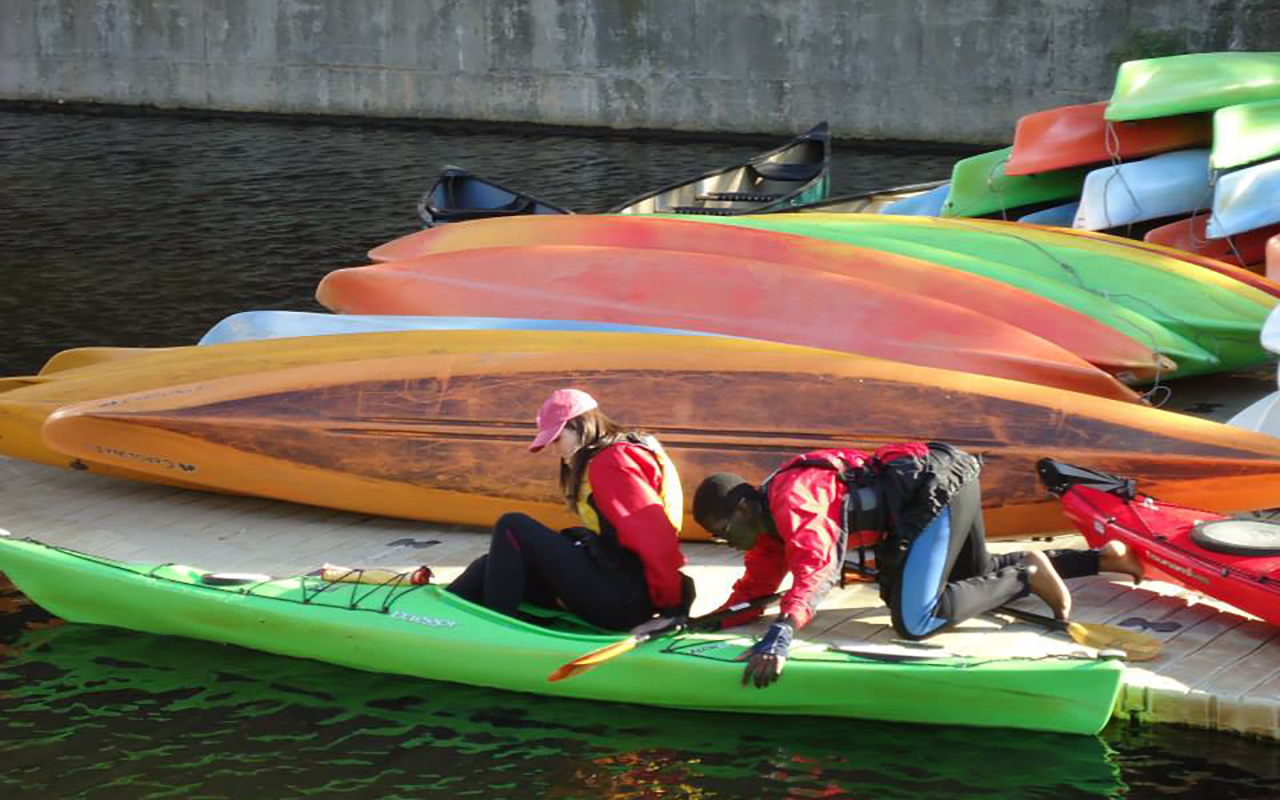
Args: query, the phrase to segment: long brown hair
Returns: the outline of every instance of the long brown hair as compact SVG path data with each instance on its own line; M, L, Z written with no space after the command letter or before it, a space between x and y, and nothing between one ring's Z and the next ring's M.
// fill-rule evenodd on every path
M560 465L560 487L569 511L576 511L580 486L589 461L602 449L623 440L638 432L628 431L597 408L592 408L565 423L565 428L574 430L580 437L581 445L567 464L562 458Z

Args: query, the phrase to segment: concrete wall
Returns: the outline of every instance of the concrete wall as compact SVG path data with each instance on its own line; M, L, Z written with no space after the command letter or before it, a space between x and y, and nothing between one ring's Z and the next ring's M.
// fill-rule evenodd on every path
M1209 50L1280 50L1280 2L1273 0L636 0L0 0L0 99L134 104L178 108L498 121L621 128L784 133L828 118L837 136L959 142L1008 142L1017 117L1032 110L1109 97L1118 62L1130 58Z

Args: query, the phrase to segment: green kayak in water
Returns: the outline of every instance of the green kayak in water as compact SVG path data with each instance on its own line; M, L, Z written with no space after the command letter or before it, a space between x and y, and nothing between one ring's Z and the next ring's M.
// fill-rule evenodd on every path
M1233 105L1280 97L1280 52L1233 52L1197 53L1124 62L1118 69L1115 88L1105 113L1107 121L1129 121L1209 111Z
M943 205L941 217L974 217L1005 212L1030 205L1079 196L1088 172L1088 168L1073 168L1028 175L1014 176L1006 175L1004 171L1012 152L1012 146L960 160L953 167L948 198Z
M829 645L796 640L783 680L764 691L741 686L742 663L735 660L752 639L730 633L683 634L655 641L570 680L548 682L548 676L566 662L620 638L619 634L545 627L510 618L460 599L435 585L330 583L311 576L211 585L209 573L186 566L126 564L31 541L0 537L0 569L33 601L66 620L237 645L274 654L314 659L357 669L545 695L615 701L690 710L835 717L902 722L1010 728L1081 734L1097 733L1107 722L1119 690L1123 666L1115 660L1078 657L1015 658L909 657L832 649Z
M1260 333L1275 298L1240 281L1159 253L1068 233L991 221L852 214L770 214L730 218L698 217L698 221L745 226L808 236L902 254L992 278L1072 308L1146 344L1178 363L1177 376L1183 377L1257 365L1271 358L1260 342Z

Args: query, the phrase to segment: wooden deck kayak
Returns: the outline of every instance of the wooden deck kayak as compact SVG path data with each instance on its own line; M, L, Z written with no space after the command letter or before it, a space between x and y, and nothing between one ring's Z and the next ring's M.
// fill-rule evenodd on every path
M1212 123L1208 115L1190 115L1135 122L1108 123L1104 117L1108 102L1061 106L1023 116L1017 123L1010 158L1004 169L1005 175L1018 176L1143 157L1160 153L1209 145L1213 139Z
M1023 381L1136 402L1134 391L1067 350L1016 327L957 305L905 292L870 281L782 264L708 254L612 247L541 245L464 250L331 272L320 282L315 297L331 311L354 314L422 314L448 316L509 316L546 319L565 318L694 330L824 348L910 363Z
M382 515L487 526L505 511L525 511L556 525L572 522L556 495L553 458L528 454L534 413L549 391L571 384L591 392L614 418L657 434L679 468L688 502L703 475L726 469L759 481L789 455L835 444L863 447L916 439L949 441L985 457L983 486L988 532L997 539L1065 530L1059 506L1039 485L1034 463L1045 456L1138 479L1164 499L1223 512L1273 506L1280 486L1280 440L1177 414L1033 385L809 349L709 337L649 337L646 344L627 334L526 333L509 342L491 332L460 331L320 337L305 341L315 364L289 367L281 341L174 350L99 368L118 377L127 363L133 376L167 371L171 378L150 381L157 388L61 406L42 426L46 445L93 471L110 466L233 492ZM276 367L228 377L179 383L174 378L215 374L242 349L275 355ZM686 536L702 533L686 519Z
M1144 384L1176 370L1174 360L1156 354L1150 337L1127 334L1080 311L993 278L943 266L924 259L800 235L765 230L734 228L680 219L607 216L576 216L488 220L411 234L372 251L376 261L405 260L431 254L487 247L498 241L510 246L543 245L617 246L743 257L829 272L874 282L883 286L956 304L1031 332L1070 351L1126 383Z

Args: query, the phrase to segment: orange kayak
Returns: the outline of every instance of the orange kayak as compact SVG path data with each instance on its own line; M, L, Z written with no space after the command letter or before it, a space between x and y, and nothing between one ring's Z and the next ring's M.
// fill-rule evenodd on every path
M1025 175L1088 165L1115 160L1127 160L1176 150L1207 146L1212 142L1212 116L1205 114L1193 114L1140 121L1107 123L1104 116L1108 103L1104 101L1087 104L1064 106L1026 115L1018 121L1015 131L1012 153L1004 169L1005 175Z
M983 489L988 531L997 539L1066 530L1059 503L1040 487L1034 463L1044 456L1133 477L1169 501L1224 511L1273 506L1280 481L1280 440L1170 412L1027 384L849 355L743 340L646 334L527 332L512 340L482 330L324 337L337 354L367 349L371 358L274 369L64 405L43 424L46 445L97 470L103 464L223 490L381 515L486 526L507 510L524 511L555 525L573 521L556 498L554 457L528 454L535 411L551 390L568 385L587 389L619 421L651 431L663 441L680 471L687 502L704 475L725 469L759 481L789 455L835 444L867 448L917 438L952 442L985 457ZM213 372L236 345L161 354L152 369L186 356L186 373ZM146 356L130 361L136 373L148 370ZM685 535L703 534L687 520Z
M1270 237L1280 233L1280 224L1272 225L1223 238L1215 239L1206 238L1206 226L1212 214L1203 213L1154 228L1145 234L1144 241L1219 260L1231 264L1244 267L1264 261L1266 244Z
M489 247L499 241L505 246L544 245L578 245L631 247L741 257L837 273L962 306L1023 329L1073 353L1125 383L1144 384L1175 371L1176 365L1155 353L1148 342L1141 341L1080 312L1014 286L979 275L891 252L776 231L713 225L702 222L631 216L564 216L491 219L425 230L394 240L369 252L374 261L400 261L431 254Z
M420 314L446 316L506 316L537 319L564 318L694 330L829 349L1040 384L1117 399L1138 401L1135 392L1068 351L1018 328L953 304L913 295L864 280L780 264L708 254L610 247L548 246L486 248L442 253L413 260L338 270L327 275L318 286L316 298L332 311L357 314Z

